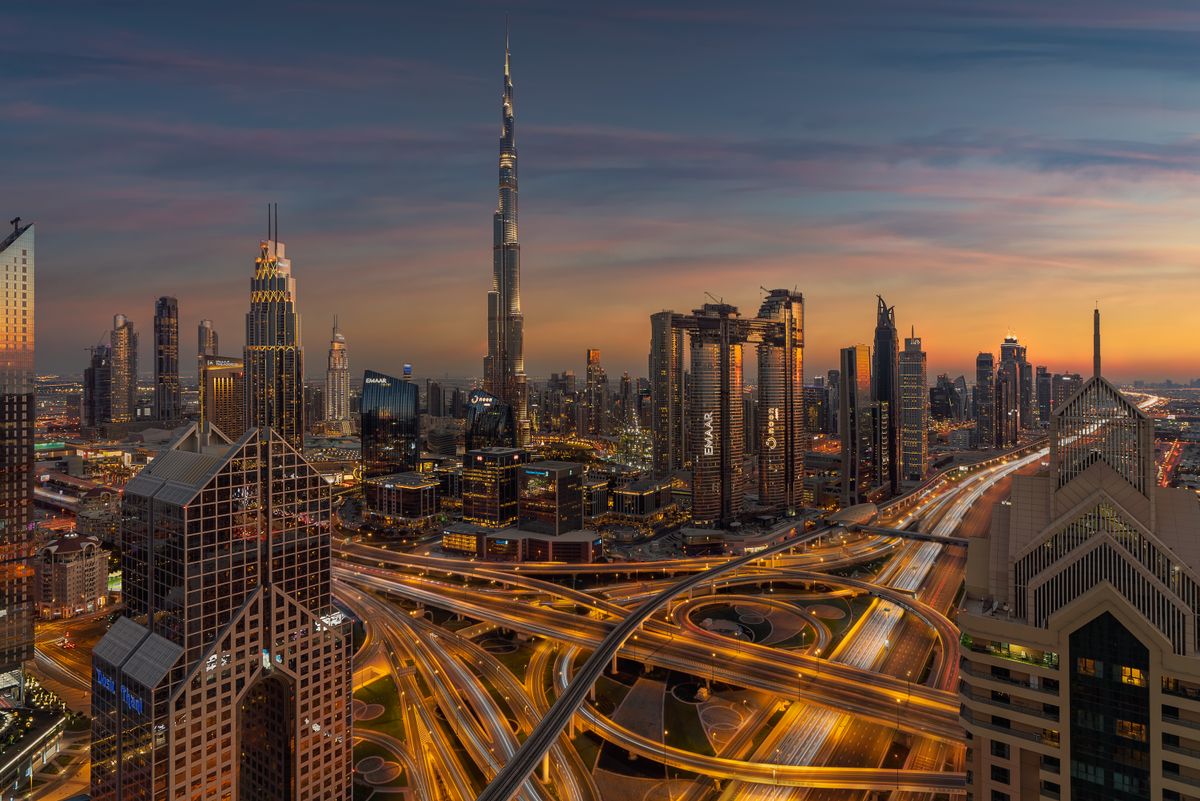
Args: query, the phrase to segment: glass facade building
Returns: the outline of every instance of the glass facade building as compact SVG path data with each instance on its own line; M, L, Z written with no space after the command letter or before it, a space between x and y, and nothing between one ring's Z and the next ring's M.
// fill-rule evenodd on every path
M918 482L924 479L928 466L928 454L930 398L927 376L926 357L920 337L916 339L915 335L905 339L905 346L899 357L899 372L900 458L901 478L907 482Z
M466 451L495 447L510 448L517 447L518 435L518 422L513 407L491 394L480 390L474 390L468 395L465 441Z
M758 410L757 419L759 478L759 500L761 504L794 512L803 502L804 454L806 449L805 392L803 383L804 323L804 302L801 294L779 289L771 291L760 307L757 320L779 323L763 330L758 347Z
M250 427L271 427L296 448L302 448L306 428L304 402L304 359L297 302L296 281L283 243L268 238L260 243L260 254L255 260L255 272L251 282L251 303L246 318L246 344L244 350L246 377L246 424Z
M243 359L213 355L200 357L201 373L199 389L200 421L212 424L228 437L237 438L246 430L245 411L245 370Z
M540 461L523 465L518 472L518 529L552 535L559 535L583 528L583 492L582 488L583 468L582 464L552 461Z
M651 427L653 434L653 468L655 476L664 477L684 467L686 458L686 431L684 369L684 332L673 325L674 312L663 311L651 315L651 337L649 359L649 370L652 408Z
M131 321L124 314L118 314L114 316L113 328L110 335L111 361L111 418L104 422L121 423L131 422L136 418L137 408L138 343L138 336Z
M360 402L361 422L362 464L364 477L374 477L415 470L420 453L419 442L418 386L414 383L369 370L364 372L363 389Z
M520 467L527 461L527 452L516 448L490 447L467 452L464 460L462 497L463 520L468 523L491 528L502 528L511 526L518 521Z
M182 416L179 363L179 319L178 302L176 298L164 296L156 301L153 323L154 333L154 392L153 407L155 419L168 422L181 420Z

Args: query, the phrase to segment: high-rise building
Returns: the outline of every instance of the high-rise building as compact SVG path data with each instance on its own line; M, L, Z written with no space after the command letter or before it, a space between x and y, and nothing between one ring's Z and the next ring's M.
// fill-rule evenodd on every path
M1006 448L1015 446L1019 435L1021 415L1020 389L1021 385L1020 376L1021 364L1017 361L1010 359L1001 361L996 371L995 384L995 412L994 416L996 435L994 445L998 448Z
M112 421L112 369L111 346L104 344L90 348L89 366L84 370L80 415L80 423L83 428L95 429Z
M434 417L441 417L445 415L446 411L444 396L444 392L441 384L435 381L427 381L426 398L427 413Z
M1016 337L1010 334L1002 342L1000 352L1000 360L997 366L997 385L998 391L1002 380L1011 383L1011 391L1006 398L1000 399L1005 405L997 409L997 430L998 440L1008 441L1010 431L1004 428L1003 423L1008 423L1010 429L1020 430L1032 426L1033 416L1036 408L1033 397L1034 387L1032 369L1027 359L1025 346L1021 345ZM1000 375L1004 373L1007 377L1002 379ZM1015 435L1010 440L1015 443Z
M637 425L638 421L636 402L636 395L632 377L626 371L621 375L619 403L620 411L619 419L621 425L627 427Z
M743 380L743 345L747 334L735 306L722 303L707 303L682 322L690 332L691 390L688 407L688 438L692 467L692 517L699 524L726 525L735 521L742 511L744 503L744 463L745 435L742 398Z
M905 338L904 349L899 355L899 367L900 465L902 481L917 482L923 480L928 469L928 449L930 398L927 377L926 356L921 339L915 337L915 329L911 337Z
M1061 405L1075 393L1079 390L1083 382L1081 375L1077 373L1071 374L1056 374L1051 377L1051 409L1056 408Z
M651 389L654 475L663 477L684 467L686 435L684 360L684 332L673 325L674 312L662 311L651 315L651 338L649 358L649 375Z
M244 350L246 377L246 425L252 428L270 427L297 449L302 449L305 429L303 351L297 302L296 283L283 243L277 241L277 230L267 239L260 242L260 253L255 262L255 273L251 283L251 303L246 318L246 342Z
M361 447L363 474L367 478L415 470L420 452L420 435L418 410L419 390L415 383L367 369L364 374L361 404Z
M881 296L877 296L877 323L875 331L872 371L872 397L877 409L876 421L879 427L875 457L879 482L888 487L893 495L899 491L899 423L898 402L899 398L898 361L899 342L895 321L894 307L888 307Z
M606 433L606 424L608 397L608 380L600 361L600 349L586 349L586 399L585 403L586 427L584 433L592 435L600 435Z
M253 429L233 443L213 429L192 424L124 488L122 564L126 615L119 618L92 651L92 801L231 799L349 801L352 791L351 631L349 623L332 603L330 565L330 491L324 479L287 440L269 429Z
M838 416L840 409L840 391L841 385L840 370L833 369L828 371L826 377L826 412L822 429L823 433L836 435L839 430Z
M556 536L583 528L583 505L582 484L584 471L582 464L556 461L541 461L523 464L518 471L518 529Z
M803 504L804 458L807 446L803 375L804 333L804 300L802 294L784 289L770 290L760 307L757 322L768 321L776 324L762 327L758 349L758 409L757 416L758 490L760 503L792 513Z
M1200 644L1200 555L1195 546L1200 524L1200 506L1191 490L1157 487L1153 421L1100 374L1098 347L1094 372L1070 398L1051 412L1049 469L1014 476L1009 500L994 507L990 536L971 540L964 603L956 621L963 632L959 648L961 720L967 732L967 790L974 799L1069 799L1081 801L1196 798L1200 768Z
M212 355L201 356L201 378L199 390L200 421L214 426L231 439L237 440L247 428L245 420L245 367L242 359Z
M841 444L841 506L848 506L863 502L876 484L876 460L874 454L874 411L877 407L872 400L871 363L870 347L864 344L842 348L840 365L839 414L839 437Z
M467 414L465 432L465 451L469 451L492 447L515 448L517 440L516 418L512 407L482 390L474 390L468 395Z
M165 296L156 300L153 324L155 357L154 372L155 384L154 388L153 409L155 419L166 422L179 421L182 417L179 364L179 323L178 302L176 298Z
M463 518L465 522L492 528L504 528L515 524L518 520L520 468L527 460L526 451L517 448L490 447L466 452L462 480Z
M529 441L530 429L527 390L523 350L523 318L520 299L520 247L518 237L518 188L517 149L515 143L513 87L510 71L510 55L506 35L504 76L502 100L502 131L499 154L499 203L493 217L493 283L488 295L488 352L484 364L485 390L513 408L516 420L518 442L523 445Z
M995 367L993 354L980 352L977 356L974 395L974 410L976 425L976 442L978 447L984 449L994 448L996 443Z
M12 688L10 701L20 702L23 696L22 664L34 656L33 613L30 587L33 520L35 405L34 343L35 233L33 223L23 224L18 217L12 221L13 230L0 240L0 270L11 295L4 305L2 344L3 359L0 363L0 456L3 468L0 472L0 608L6 613L0 616L0 673L11 674L14 681L4 683Z
M350 433L350 411L349 407L350 385L349 363L345 337L340 331L335 317L329 350L324 397L324 421L327 427L340 429L342 433Z
M198 369L198 382L202 363L203 356L215 356L219 354L218 335L210 319L202 319L198 325L197 359Z
M110 334L111 360L111 423L128 423L135 419L137 410L138 368L138 336L131 321L122 314L114 315L113 329Z
M1052 377L1047 367L1039 365L1036 369L1035 383L1039 425L1048 426L1053 405Z

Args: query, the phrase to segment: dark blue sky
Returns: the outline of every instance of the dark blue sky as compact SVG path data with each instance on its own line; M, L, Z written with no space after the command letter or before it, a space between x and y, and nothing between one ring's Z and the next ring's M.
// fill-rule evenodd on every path
M282 233L298 279L310 374L321 373L332 314L340 314L354 369L396 370L407 360L422 375L477 375L484 348L504 18L510 12L520 168L526 353L532 375L582 366L584 348L600 347L610 374L644 373L650 311L691 309L710 292L753 312L762 286L798 286L808 297L809 374L831 367L838 347L870 339L876 291L896 305L899 323L924 335L932 371L961 371L1011 330L1028 343L1032 360L1057 369L1086 367L1092 302L1106 309L1106 364L1117 377L1200 374L1191 325L1197 302L1196 193L1200 154L1200 8L1190 3L930 2L776 3L249 3L51 2L4 8L0 55L0 138L5 213L38 221L38 357L41 370L74 372L119 311L147 330L156 295L178 295L188 353L199 317L215 319L226 353L240 351L249 279L268 201L280 203Z

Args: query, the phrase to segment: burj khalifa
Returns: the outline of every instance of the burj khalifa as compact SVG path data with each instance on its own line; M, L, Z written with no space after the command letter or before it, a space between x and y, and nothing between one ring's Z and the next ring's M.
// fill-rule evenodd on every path
M504 78L502 102L502 131L499 150L499 203L494 215L493 284L488 296L488 353L484 362L485 389L512 407L516 423L518 444L523 445L529 442L530 428L523 349L523 319L520 300L520 246L518 240L517 153L514 134L513 86L510 71L510 56L506 32Z

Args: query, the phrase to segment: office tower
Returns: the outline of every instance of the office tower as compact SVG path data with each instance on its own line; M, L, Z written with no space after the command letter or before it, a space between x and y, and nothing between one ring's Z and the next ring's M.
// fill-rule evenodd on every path
M339 430L342 434L350 433L350 416L349 403L350 387L349 364L345 338L340 331L335 317L328 355L326 379L324 394L324 420L327 426Z
M0 263L9 299L4 304L3 360L0 364L0 453L4 470L0 471L0 609L5 612L0 618L0 673L12 673L11 703L24 700L22 664L34 656L33 611L29 592L34 472L35 398L34 349L35 231L32 223L22 225L19 217L12 221L13 230L0 240Z
M539 461L525 464L518 469L518 529L555 536L583 528L583 498L582 494L583 468L582 464L556 461Z
M465 450L469 451L492 447L513 448L517 447L517 423L514 411L510 405L481 390L473 390L468 396L466 425L465 430Z
M1200 509L1191 490L1157 487L1154 453L1154 422L1100 375L1096 352L1094 373L1071 398L1051 412L1049 468L1036 474L1014 476L1010 499L994 507L990 536L971 540L964 604L956 620L963 633L959 650L961 719L967 731L967 790L975 799L1072 799L1078 801L1196 798L1200 747L1200 645L1195 634L1200 623L1200 556L1195 548Z
M456 419L465 419L467 414L467 394L461 389L456 387L450 392L449 411L450 416Z
M804 401L803 405L805 438L811 441L811 432L819 432L824 433L824 423L828 414L826 406L829 397L825 386L807 385L803 387Z
M164 296L156 300L153 324L155 349L153 415L156 420L167 422L179 421L182 417L179 365L179 324L178 303L175 298Z
M1002 360L996 371L995 384L995 447L1000 448L1012 447L1016 445L1020 427L1020 362L1011 360Z
M506 34L504 77L502 101L502 131L499 154L499 202L493 218L493 284L488 296L488 353L484 363L485 390L513 408L517 426L517 441L526 445L530 436L527 390L523 350L523 318L520 299L520 247L518 239L518 192L517 149L515 145L513 90L510 72L510 56Z
M124 488L122 565L126 615L119 618L92 651L92 801L224 799L349 801L352 790L351 628L331 600L330 491L324 479L287 440L269 429L253 429L234 442L211 428L191 424Z
M201 356L201 380L199 388L200 421L214 426L230 439L237 440L247 428L245 420L245 367L242 359L212 355Z
M878 480L894 494L899 491L899 425L898 402L899 393L898 370L898 335L895 323L894 307L888 307L881 296L877 296L877 323L875 331L872 371L872 399L876 405L877 447L875 455Z
M758 346L758 409L757 418L759 502L764 505L784 509L790 514L803 504L804 455L807 446L803 376L804 328L804 302L802 294L782 289L770 290L760 307L756 321L772 323L762 326Z
M246 377L246 426L253 428L270 427L297 449L302 449L305 428L303 351L297 302L296 283L283 242L278 242L277 219L275 231L260 243L260 253L255 262L255 273L251 283L251 305L246 317L246 342L244 350Z
M542 396L542 430L550 434L571 435L577 432L574 420L578 399L575 392L575 375L571 370L563 373L552 373Z
M943 422L958 422L967 419L965 389L960 391L958 383L950 380L946 374L940 374L937 378L936 385L929 390L930 406L930 417L935 420Z
M1053 405L1052 376L1045 366L1037 366L1035 382L1038 414L1038 422L1043 426L1048 426Z
M653 465L655 476L664 477L684 467L686 435L684 364L684 332L673 326L674 312L662 311L651 315L651 338L649 358L649 373L652 405Z
M526 452L518 448L488 447L466 452L462 477L463 521L473 524L493 528L503 528L516 524L518 517L519 479L520 469L527 459Z
M930 400L927 378L926 358L921 339L915 337L915 329L911 337L905 338L904 349L899 355L900 475L903 481L916 482L923 480L928 468L928 440Z
M841 444L841 505L845 507L865 501L876 480L875 467L873 424L875 405L872 401L871 362L870 348L866 345L857 345L841 349L839 401L839 437Z
M600 362L600 351L596 349L586 349L586 399L585 403L586 427L583 433L594 435L600 435L606 433L607 400L607 376Z
M120 423L132 422L136 418L137 404L137 362L138 336L131 321L122 314L114 315L113 329L110 334L111 360L111 420L107 422Z
M112 371L111 346L100 344L89 349L90 354L88 367L84 370L80 416L81 427L94 429L112 421Z
M632 379L626 370L622 375L620 385L620 395L619 399L620 409L619 419L622 426L637 426L636 401L636 396Z
M1083 380L1079 373L1073 374L1054 374L1051 379L1051 406L1052 410L1063 404L1068 399L1082 386Z
M828 370L826 378L826 414L823 422L822 433L837 435L839 430L840 394L841 383L840 370Z
M743 344L747 335L736 307L722 303L708 303L675 324L686 326L690 336L691 389L688 409L688 436L692 466L692 517L700 525L727 525L735 521L742 511L744 500L744 423L742 397L743 379Z
M418 386L414 383L369 370L364 373L361 403L361 455L364 478L416 470L419 452Z
M218 341L218 335L210 319L202 319L198 325L197 359L198 373L198 384L200 380L200 371L202 367L203 356L215 356L219 354Z
M995 374L993 354L980 352L977 357L974 396L974 410L976 425L976 442L978 447L984 449L994 448L996 439L995 406Z
M434 417L440 417L444 416L446 411L443 388L438 382L430 381L427 384L426 399L427 410L428 414Z
M1019 430L1028 427L1033 414L1034 407L1032 398L1033 386L1032 372L1026 358L1026 349L1014 335L1008 335L1001 344L1000 359L997 369L997 386L999 390L1000 374L1005 372L1009 378L1003 379L1012 383L1011 396L1005 400L1006 405L997 412L998 435L1008 439L1008 432L999 426L1006 419Z

